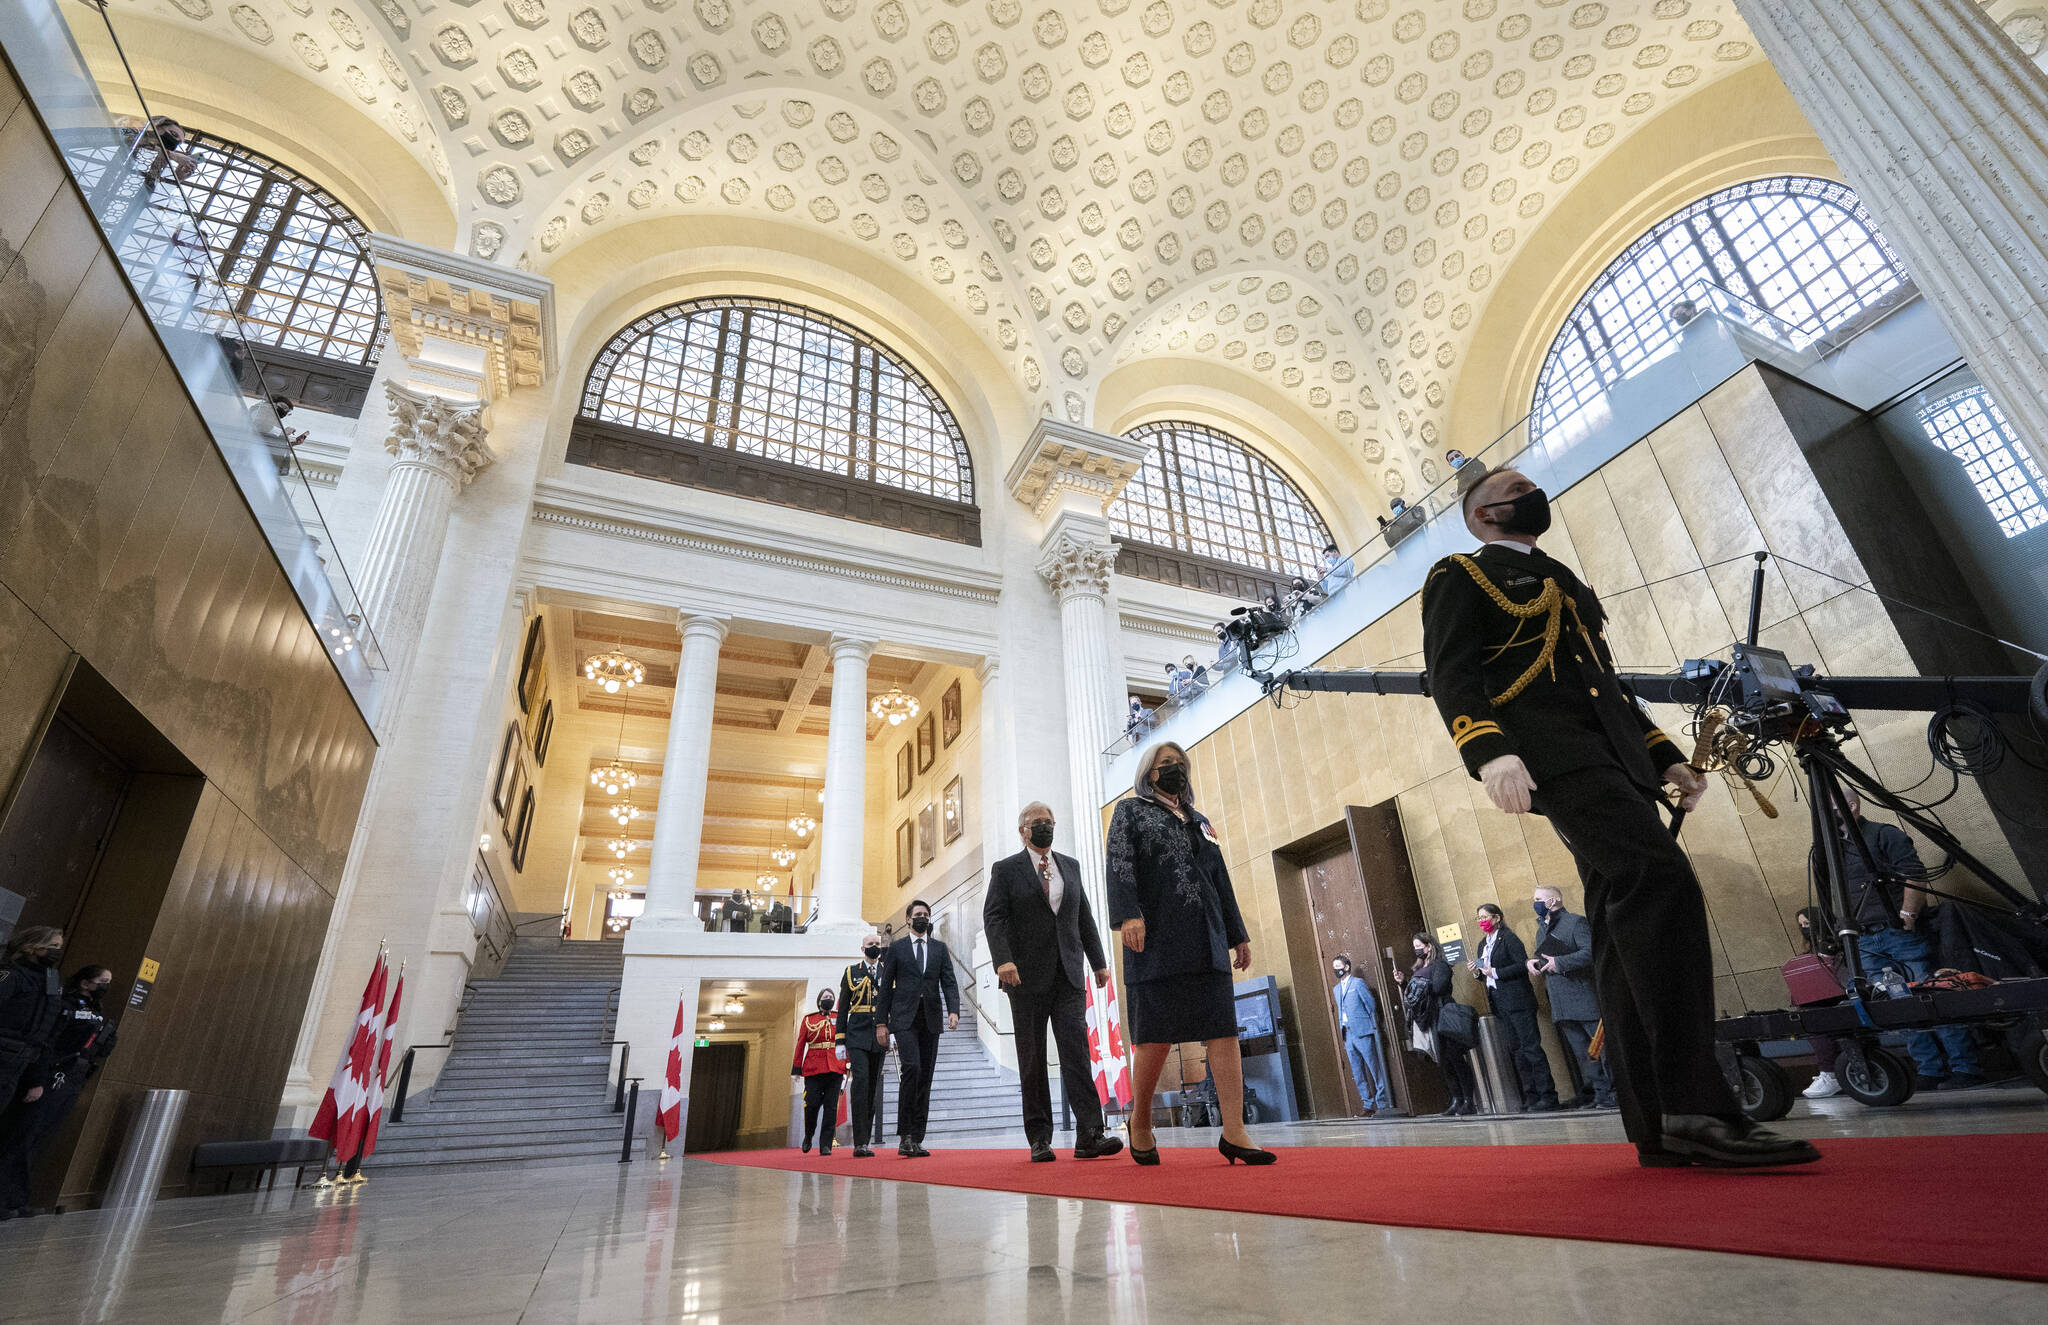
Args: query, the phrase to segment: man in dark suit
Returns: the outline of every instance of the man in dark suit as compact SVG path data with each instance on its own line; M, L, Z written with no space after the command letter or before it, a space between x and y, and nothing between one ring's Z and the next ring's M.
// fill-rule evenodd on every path
M992 958L1012 1008L1020 1074L1024 1129L1034 1162L1053 1161L1053 1124L1046 1059L1047 1022L1057 1045L1067 1101L1076 1119L1075 1158L1089 1159L1121 1152L1122 1140L1104 1135L1104 1119L1093 1078L1087 1038L1085 981L1092 974L1098 985L1106 984L1110 974L1076 859L1051 851L1056 825L1052 809L1035 801L1020 814L1018 829L1025 849L996 863L990 874L984 906L984 929Z
M1807 1162L1819 1156L1811 1145L1746 1121L1713 1052L1714 1000L1708 923L1701 886L1656 809L1663 782L1676 786L1688 810L1705 794L1705 782L1622 686L1606 642L1601 601L1568 567L1535 547L1550 523L1549 498L1527 475L1505 469L1485 474L1462 491L1465 526L1485 547L1436 562L1421 591L1425 658L1433 698L1469 772L1503 812L1545 814L1575 857L1585 889L1596 982L1625 1128L1644 1166L1745 1167Z
M849 1066L850 1106L854 1157L872 1157L871 1144L882 1130L883 1073L886 1059L886 1030L879 1009L879 990L885 944L880 933L871 933L862 941L863 960L848 966L842 975L837 1001L836 1024L837 1043L845 1054Z
M1612 1108L1616 1106L1613 1085L1604 1061L1589 1057L1590 1042L1601 1017L1592 978L1592 937L1587 918L1567 911L1561 891L1547 884L1534 889L1534 905L1538 920L1536 954L1527 961L1531 975L1544 975L1552 1019L1560 1039L1577 1061L1585 1093L1574 1106Z
M891 945L883 959L877 1002L885 1023L876 1028L876 1037L885 1049L890 1035L897 1039L900 1066L898 1110L899 1156L926 1157L929 1153L922 1144L927 1122L931 1086L935 1070L942 1011L948 1031L958 1029L959 993L947 944L931 935L931 908L922 898L911 902L907 913L911 933Z

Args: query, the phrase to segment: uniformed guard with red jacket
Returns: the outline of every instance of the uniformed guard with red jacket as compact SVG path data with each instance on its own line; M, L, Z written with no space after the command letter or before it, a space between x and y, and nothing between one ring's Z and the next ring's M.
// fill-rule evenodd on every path
M818 992L817 1011L806 1015L798 1028L791 1075L805 1078L804 1129L800 1149L808 1154L816 1129L820 1155L829 1155L832 1150L844 1064L836 1045L838 1034L833 1014L834 992L828 989Z

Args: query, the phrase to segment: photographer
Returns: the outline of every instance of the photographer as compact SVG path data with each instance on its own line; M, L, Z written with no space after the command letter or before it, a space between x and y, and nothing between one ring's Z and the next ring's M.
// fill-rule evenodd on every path
M1645 1167L1751 1167L1807 1162L1819 1157L1812 1145L1756 1127L1744 1117L1714 1054L1713 978L1707 914L1700 884L1656 808L1662 783L1673 784L1690 810L1707 789L1673 742L1636 706L1616 672L1604 639L1605 614L1596 596L1570 569L1535 546L1551 522L1548 497L1531 479L1510 469L1485 473L1462 494L1466 527L1485 545L1474 554L1446 557L1431 567L1422 592L1424 650L1433 698L1464 763L1498 808L1513 815L1535 811L1549 818L1579 866L1595 954L1594 977L1626 1131Z
M1932 944L1920 924L1928 895L1918 888L1901 886L1899 880L1922 881L1927 875L1909 836L1896 826L1863 819L1861 801L1854 789L1843 786L1850 817L1864 849L1860 849L1844 824L1844 885L1850 911L1846 924L1861 931L1859 946L1866 972L1874 973L1888 967L1898 970L1908 983L1926 979L1934 969ZM1908 1031L1907 1044L1916 1065L1916 1089L1962 1090L1985 1084L1974 1043L1966 1026L1947 1026L1928 1031ZM1820 847L1812 849L1817 863Z

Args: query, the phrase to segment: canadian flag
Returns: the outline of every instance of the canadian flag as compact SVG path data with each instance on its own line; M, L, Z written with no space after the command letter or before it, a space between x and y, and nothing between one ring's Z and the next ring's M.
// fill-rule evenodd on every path
M367 1106L367 1129L361 1149L363 1157L374 1153L379 1135L385 1102L385 1084L388 1079L393 1054L395 1033L403 993L404 969L403 963L399 971L397 983L382 1016L381 1042Z
M657 1120L666 1139L671 1142L678 1136L681 1124L682 1089L681 1085L682 1059L686 1035L686 1007L683 997L679 995L678 1005L666 1067L666 1072L657 1115Z
M1090 1062L1099 1100L1106 1107L1129 1108L1134 1099L1121 1027L1120 1010L1114 982L1099 986L1090 984L1087 1019Z
M330 1140L336 1160L344 1162L356 1155L365 1135L370 1082L378 1039L382 1032L381 1017L388 966L387 956L381 948L364 993L353 1031L308 1134L313 1138Z

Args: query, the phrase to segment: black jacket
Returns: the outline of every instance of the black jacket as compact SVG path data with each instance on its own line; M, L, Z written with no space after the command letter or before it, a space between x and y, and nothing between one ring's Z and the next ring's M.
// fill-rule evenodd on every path
M65 992L52 1050L52 1086L65 1083L76 1085L90 1077L114 1050L116 1039L116 1024L103 1013L100 998L88 998L73 988Z
M1426 1032L1434 1032L1443 1006L1452 1001L1452 972L1449 964L1440 953L1421 971L1411 971L1403 986L1403 1008L1411 1023Z
M1084 891L1078 861L1054 851L1050 856L1063 881L1062 904L1057 915L1052 911L1029 849L998 861L991 871L984 906L984 928L993 965L1016 964L1022 993L1043 993L1061 976L1073 987L1084 988L1093 972L1108 967L1090 905Z
M1489 969L1496 974L1496 984L1487 990L1489 1004L1497 1010L1513 1010L1533 1007L1537 1004L1534 989L1526 964L1528 960L1527 950L1512 928L1503 922L1497 927L1491 963L1481 963L1481 979ZM1472 959L1478 963L1487 937L1481 932L1474 943Z
M847 1050L875 1051L882 1048L875 1039L875 1027L880 1022L879 997L882 963L878 961L872 969L863 961L848 966L842 975L835 1007L836 1043Z
M1566 911L1552 911L1539 926L1537 948L1539 953L1547 941L1554 947L1568 950L1555 955L1557 970L1544 976L1553 1020L1595 1022L1600 1020L1598 1001L1591 973L1591 941L1590 924L1584 916Z
M1564 565L1540 551L1525 553L1490 543L1474 554L1445 557L1429 571L1422 593L1425 662L1432 696L1471 776L1497 756L1519 754L1539 787L1551 776L1600 765L1617 765L1643 789L1654 794L1662 785L1662 770L1685 759L1677 745L1645 716L1616 674L1604 631L1605 614L1596 595ZM1549 630L1555 628L1555 645L1545 645Z
M876 1002L891 1033L907 1032L920 1017L934 1030L943 1028L943 1013L959 1013L959 996L950 953L946 945L934 935L926 935L927 957L924 972L919 971L913 934L897 939L885 953Z
M47 1085L65 993L57 968L36 963L22 957L0 971L0 1058L16 1059L29 1058L18 1081L22 1089Z
M1143 952L1125 952L1124 971L1127 982L1138 983L1202 971L1230 972L1231 949L1249 940L1211 821L1191 808L1185 822L1151 798L1138 795L1117 804L1107 836L1107 891L1112 929L1131 919L1143 919L1147 930Z

